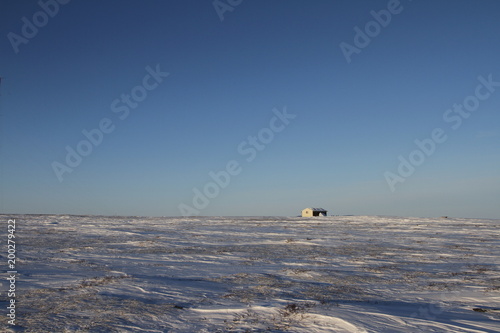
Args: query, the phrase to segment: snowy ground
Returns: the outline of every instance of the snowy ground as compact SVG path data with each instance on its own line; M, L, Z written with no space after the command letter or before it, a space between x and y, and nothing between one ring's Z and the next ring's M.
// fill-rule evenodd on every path
M500 332L500 220L403 218L392 217L352 216L317 218L252 217L246 218L207 217L199 218L160 218L26 215L0 216L1 222L16 217L17 263L17 325L12 331L41 332L378 332ZM9 332L6 314L6 283L3 278L0 302L2 317L0 330ZM6 249L0 255L2 274L6 274ZM3 245L6 240L6 229L1 232Z

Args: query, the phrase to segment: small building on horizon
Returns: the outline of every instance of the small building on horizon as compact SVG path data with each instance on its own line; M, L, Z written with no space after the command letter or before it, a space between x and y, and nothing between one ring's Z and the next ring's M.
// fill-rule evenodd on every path
M325 216L327 216L327 212L325 209L321 208L306 208L302 210L302 217Z

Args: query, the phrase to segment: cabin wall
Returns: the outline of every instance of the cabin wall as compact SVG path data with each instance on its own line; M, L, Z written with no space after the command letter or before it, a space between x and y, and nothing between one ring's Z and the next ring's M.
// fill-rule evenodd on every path
M307 210L303 210L302 213L302 217L312 217L313 215L313 211L308 209Z

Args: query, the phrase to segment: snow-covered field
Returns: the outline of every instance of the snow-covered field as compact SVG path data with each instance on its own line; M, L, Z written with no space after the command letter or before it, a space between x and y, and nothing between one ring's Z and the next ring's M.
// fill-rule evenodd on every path
M409 332L500 332L500 220L347 216L319 218L249 217L147 218L127 217L23 215L11 216L0 215L1 221L16 218L17 264L17 327L7 325L7 283L2 278L0 331L51 332ZM1 252L2 274L6 275L7 251ZM6 227L2 233L2 245L6 240Z

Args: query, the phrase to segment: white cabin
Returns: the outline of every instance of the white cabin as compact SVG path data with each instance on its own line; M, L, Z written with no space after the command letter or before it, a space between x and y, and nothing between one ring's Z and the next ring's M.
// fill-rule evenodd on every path
M325 209L321 208L307 208L302 210L302 217L324 216L327 216L327 212Z

